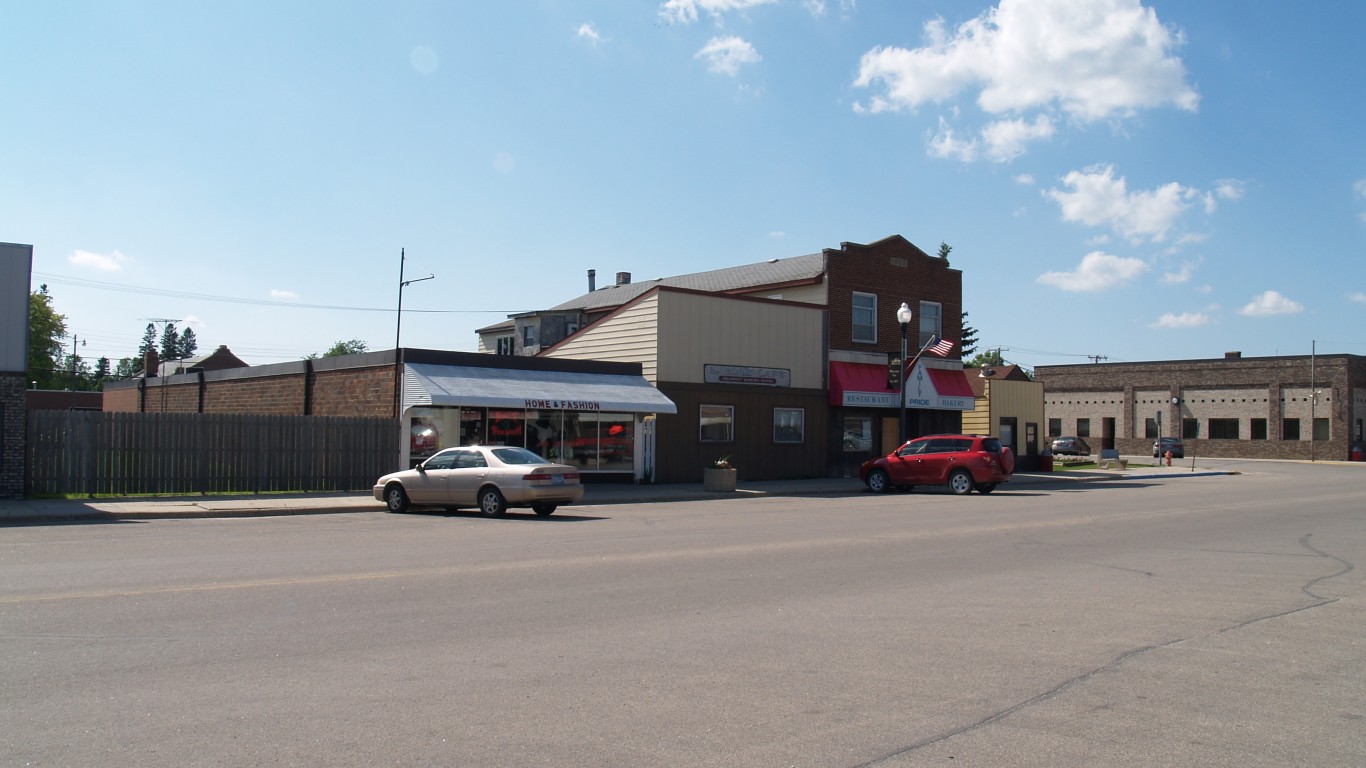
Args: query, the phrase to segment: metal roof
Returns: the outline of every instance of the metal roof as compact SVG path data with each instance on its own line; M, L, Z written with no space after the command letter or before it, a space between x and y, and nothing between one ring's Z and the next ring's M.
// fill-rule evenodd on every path
M807 255L743 265L721 269L603 287L551 308L547 311L585 310L592 311L620 306L657 287L665 286L717 293L734 292L792 283L808 282L818 279L825 271L823 252Z

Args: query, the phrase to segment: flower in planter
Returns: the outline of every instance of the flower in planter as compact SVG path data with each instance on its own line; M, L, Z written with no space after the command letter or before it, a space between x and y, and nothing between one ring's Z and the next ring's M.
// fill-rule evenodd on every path
M714 460L709 466L714 469L732 469L732 466L729 460L729 456L725 456Z

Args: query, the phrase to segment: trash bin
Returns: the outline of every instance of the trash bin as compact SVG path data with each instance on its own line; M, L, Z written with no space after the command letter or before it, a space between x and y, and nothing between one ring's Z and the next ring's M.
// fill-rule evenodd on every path
M1046 472L1051 473L1053 470L1053 457L1050 451L1043 451L1039 456L1039 472Z
M1357 443L1352 445L1350 452L1350 461L1359 462L1366 460L1366 444L1361 443Z

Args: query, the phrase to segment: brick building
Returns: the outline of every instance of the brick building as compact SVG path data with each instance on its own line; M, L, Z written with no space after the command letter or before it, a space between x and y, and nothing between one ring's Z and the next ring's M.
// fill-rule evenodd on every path
M895 312L904 301L914 311L907 342L912 354L934 337L956 341L961 337L962 273L898 235L870 244L847 243L817 253L633 283L630 273L618 271L615 283L599 288L590 269L589 292L543 311L523 313L479 331L482 352L578 359L627 360L641 364L645 377L677 405L677 413L657 418L659 452L658 481L697 482L707 461L727 455L746 480L851 475L865 459L891 451L897 442L900 401L887 382L889 361L901 356L902 336ZM960 430L962 411L973 409L973 396L955 351L948 359L928 357L911 371L907 391L908 436Z
M19 498L23 496L26 447L26 396L27 380L29 288L31 280L32 245L0 243L0 498Z
M1150 454L1157 436L1183 437L1187 455L1245 458L1318 459L1348 459L1353 444L1363 439L1363 423L1366 419L1366 358L1353 355L1327 355L1245 358L1232 351L1221 359L1036 367L1035 378L1044 384L1047 436L1078 435L1088 439L1095 448L1115 448L1126 454Z

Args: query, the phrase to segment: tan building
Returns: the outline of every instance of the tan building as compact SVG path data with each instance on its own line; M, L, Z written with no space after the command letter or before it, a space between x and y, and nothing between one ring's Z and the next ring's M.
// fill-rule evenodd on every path
M997 435L1004 445L1008 445L1019 459L1018 468L1031 469L1037 466L1038 456L1044 445L1044 388L1042 384L1032 380L1017 365L1004 365L987 368L967 368L965 372L975 396L975 410L963 414L963 430L968 433Z

